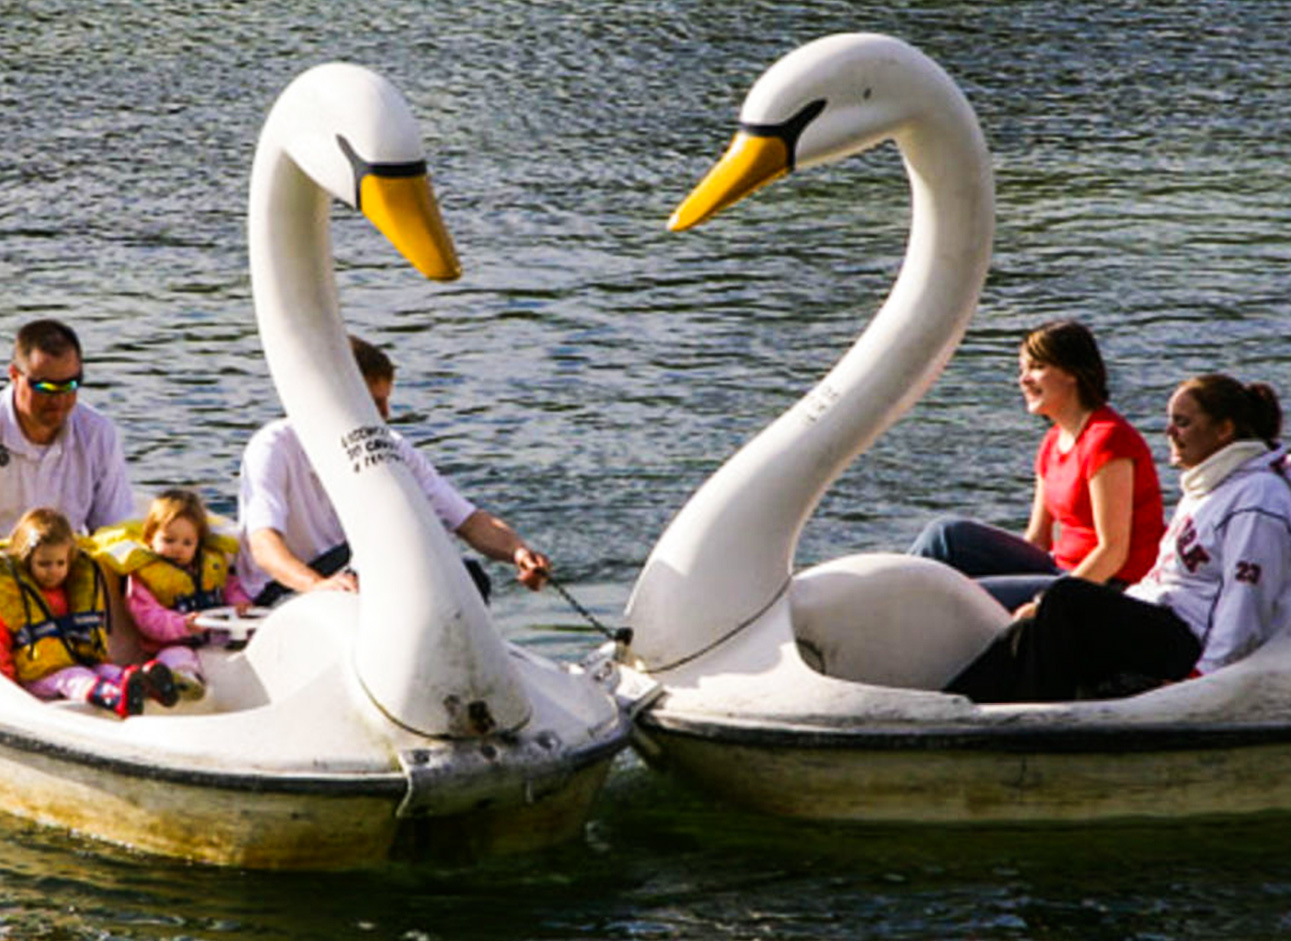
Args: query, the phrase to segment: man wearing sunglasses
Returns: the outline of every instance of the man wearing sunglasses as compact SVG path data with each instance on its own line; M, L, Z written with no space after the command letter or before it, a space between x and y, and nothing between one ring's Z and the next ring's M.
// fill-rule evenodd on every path
M86 532L131 517L134 508L122 447L113 422L91 407L78 401L78 391L83 380L82 350L74 330L59 321L47 319L28 322L17 333L8 374L10 383L0 399L0 537L8 533L24 511L39 506L53 507L64 513L76 530Z

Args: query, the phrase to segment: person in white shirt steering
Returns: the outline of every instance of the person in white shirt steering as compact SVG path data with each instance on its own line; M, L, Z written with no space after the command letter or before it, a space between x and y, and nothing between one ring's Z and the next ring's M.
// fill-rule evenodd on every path
M350 554L339 518L288 419L282 418L265 425L252 436L243 453L238 507L241 548L238 558L238 574L247 593L261 605L272 604L289 593L323 590L358 591L359 579L348 567ZM502 519L468 501L402 436L392 431L395 444L443 525L484 556L515 565L518 581L534 591L544 586L551 563L547 556L530 548L522 537ZM366 341L353 336L349 339L361 372L380 414L388 420L395 368L385 353ZM472 559L466 565L487 600L488 577Z

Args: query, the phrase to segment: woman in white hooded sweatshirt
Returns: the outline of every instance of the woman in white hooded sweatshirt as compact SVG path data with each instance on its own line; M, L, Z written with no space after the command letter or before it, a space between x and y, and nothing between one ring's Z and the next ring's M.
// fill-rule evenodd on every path
M1208 673L1246 656L1291 621L1291 483L1284 474L1285 449L1278 444L1282 417L1275 390L1262 383L1245 385L1223 374L1207 374L1184 381L1170 397L1167 430L1172 464L1181 468L1182 499L1161 542L1156 562L1147 575L1123 593L1076 578L1061 578L1040 596L1035 616L1016 621L946 687L979 702L1059 701L1108 694L1124 676L1134 676L1137 688Z

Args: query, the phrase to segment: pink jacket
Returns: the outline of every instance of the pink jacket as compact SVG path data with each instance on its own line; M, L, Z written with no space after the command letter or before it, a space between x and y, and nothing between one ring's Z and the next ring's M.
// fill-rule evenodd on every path
M168 609L161 605L140 579L131 576L127 578L126 595L127 608L139 630L142 648L149 653L154 653L166 646L185 642L197 636L187 628L187 615ZM253 601L242 588L236 575L231 572L223 588L226 601L229 605L249 604Z

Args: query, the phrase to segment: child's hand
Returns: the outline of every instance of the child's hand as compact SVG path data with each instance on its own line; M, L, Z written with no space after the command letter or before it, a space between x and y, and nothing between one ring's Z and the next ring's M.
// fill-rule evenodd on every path
M205 629L197 626L197 620L200 616L200 612L193 612L186 615L184 619L187 630L191 634L198 634L203 633Z
M235 605L235 613L240 617L245 617L253 606L249 601Z

